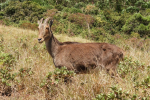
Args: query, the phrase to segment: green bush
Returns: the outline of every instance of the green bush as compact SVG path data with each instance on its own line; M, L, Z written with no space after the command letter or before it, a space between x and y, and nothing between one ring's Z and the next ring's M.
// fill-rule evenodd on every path
M140 13L136 13L128 19L125 24L122 28L122 30L128 34L131 34L131 32L136 32L140 34L142 36L149 35L150 33L150 27L149 29L150 23L149 25L150 20L150 16L145 16L147 17L142 16Z
M139 12L139 8L135 6L130 6L125 10L128 12L134 13L135 12Z
M64 67L60 67L62 68L56 68L53 72L49 72L46 77L46 80L41 83L41 87L46 86L48 86L52 84L56 84L64 82L68 81L66 80L71 78L75 75L74 71L70 71L66 69L68 68Z
M45 8L34 2L29 1L19 2L20 1L16 1L14 2L10 2L8 6L4 9L5 16L10 17L11 21L18 23L20 20L27 20L31 22L37 22L37 20L41 18L42 16L43 18L43 14L46 10Z
M48 98L48 99L58 94L58 89L60 89L60 85L65 82L65 83L69 83L73 80L70 79L73 78L75 74L74 71L70 71L66 69L68 68L64 67L59 68L61 69L57 68L52 72L49 72L46 77L46 79L45 79L41 82L40 86L44 91L47 95L46 94L46 98Z
M13 55L6 53L5 53L1 51L0 54L0 64L4 65L5 66L12 66L12 65L15 61L15 57L14 59Z
M106 23L106 21L101 18L103 17L99 16L95 16L95 21L94 26L97 27L103 27Z
M132 32L131 35L131 37L138 38L140 38L140 35L138 33Z
M0 8L1 12L3 8L4 9L7 5L8 7L8 3L10 2L10 0L6 0L6 1L0 3Z
M4 12L0 11L0 19L3 19L4 15Z
M63 10L63 12L76 13L82 13L81 9L76 8L72 7L71 8L65 7Z
M140 63L139 61L135 61L131 58L133 57L124 57L124 59L122 63L121 61L118 67L118 72L123 79L126 75L127 75L132 73L133 75L132 80L135 81L137 80L139 76L138 76L137 72L138 73L145 67L147 67L143 64L145 63Z
M149 91L146 90L142 92L143 96L140 95L142 94L129 94L129 91L123 91L122 88L119 88L118 90L117 86L111 86L113 87L109 87L111 88L111 92L109 93L104 93L98 94L95 96L97 97L92 100L137 100L139 98L142 100L149 100L149 96L147 92ZM149 77L145 79L148 84L150 82L150 78Z
M74 7L77 8L81 8L86 6L87 5L83 2L79 2L75 4Z
M150 8L144 10L140 10L140 14L144 16L149 16L150 14Z
M98 8L94 5L87 5L84 9L83 11L87 14L92 14L97 15L98 13Z
M75 13L77 14L72 14L68 17L69 21L73 23L73 22L78 25L83 27L87 27L87 24L91 25L90 26L94 24L95 20L92 16L83 14L81 13Z
M65 7L60 4L56 5L55 4L55 9L58 9L58 11L64 10L62 9Z

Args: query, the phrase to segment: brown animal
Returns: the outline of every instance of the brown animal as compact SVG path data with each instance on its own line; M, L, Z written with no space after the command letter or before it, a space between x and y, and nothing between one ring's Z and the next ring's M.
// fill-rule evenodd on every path
M44 20L44 24L43 21L43 17L39 22L38 20L39 27L38 25L39 31L39 33L38 42L41 43L44 41L45 41L46 47L49 53L53 59L54 64L57 68L64 67L64 66L69 70L74 70L76 73L85 72L87 71L87 69L98 67L104 68L105 69L112 75L116 75L116 69L117 65L122 58L123 60L123 54L122 50L118 47L114 45L106 43L84 43L70 42L66 42L62 43L57 40L54 36L51 30L51 28L53 21L51 20L49 25L48 21L52 18L48 18Z

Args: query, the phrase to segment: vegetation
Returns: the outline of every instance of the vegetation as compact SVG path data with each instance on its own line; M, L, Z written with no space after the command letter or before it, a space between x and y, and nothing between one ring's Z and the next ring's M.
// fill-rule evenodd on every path
M150 100L150 65L149 61L150 57L150 23L150 1L148 0L77 0L5 0L1 0L0 9L0 80L0 99L63 99L108 100L126 99L137 100L135 99ZM76 74L65 69L65 66L60 69L55 69L52 59L47 52L44 44L38 44L37 39L37 20L48 17L49 16L55 20L52 29L53 33L60 41L90 42L105 42L115 44L124 50L126 55L124 59L118 66L118 72L122 80L123 81L118 81L112 78L103 71L97 68L90 74Z
M123 1L115 0L62 0L64 1L58 0L46 0L42 1L38 0L2 0L0 6L1 9L0 14L0 20L1 18L3 24L8 25L12 25L21 27L26 28L30 28L34 30L35 30L37 26L35 23L37 23L37 20L41 19L42 17L46 18L48 16L53 17L56 22L55 23L54 32L66 33L67 34L71 36L74 35L81 35L82 37L94 40L100 40L101 38L105 38L105 35L103 34L97 36L97 31L101 28L105 34L106 33L110 35L119 34L128 34L129 36L134 32L138 33L141 37L149 37L150 32L149 25L150 17L149 19L150 9L150 2L145 0L121 0Z
M67 68L55 69L53 62L51 57L50 57L45 49L45 45L37 43L37 35L38 31L32 31L28 29L23 29L17 28L10 26L6 26L0 25L0 40L1 46L0 44L1 49L0 56L0 83L1 99L46 99L44 98L51 99L91 99L95 100L108 99L149 99L150 89L149 91L150 85L150 67L149 63L150 55L149 49L150 43L149 39L143 40L144 39L134 37L135 35L130 39L126 39L119 35L115 35L114 37L110 37L110 40L103 40L98 42L112 42L111 38L118 39L114 43L118 46L125 50L126 56L122 62L118 66L118 72L123 81L118 81L114 79L104 71L97 69L93 70L90 74L75 74L65 69ZM67 40L69 41L86 42L94 42L88 40L77 37L69 37L64 34L59 35L55 34L58 39L63 42Z

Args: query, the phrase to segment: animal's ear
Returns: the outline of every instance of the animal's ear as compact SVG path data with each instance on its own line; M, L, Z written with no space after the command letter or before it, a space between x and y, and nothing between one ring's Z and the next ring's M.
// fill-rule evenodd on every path
M50 28L52 26L53 22L53 20L51 20L49 26L50 24Z

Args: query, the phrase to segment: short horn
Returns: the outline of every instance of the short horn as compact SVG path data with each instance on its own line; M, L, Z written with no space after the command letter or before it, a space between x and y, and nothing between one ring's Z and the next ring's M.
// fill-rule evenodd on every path
M48 22L51 18L52 17L49 17L45 19L44 24L47 24Z
M43 18L41 18L40 22L42 23L43 22Z
M43 18L41 18L39 22L38 20L38 24L42 24L43 20Z

